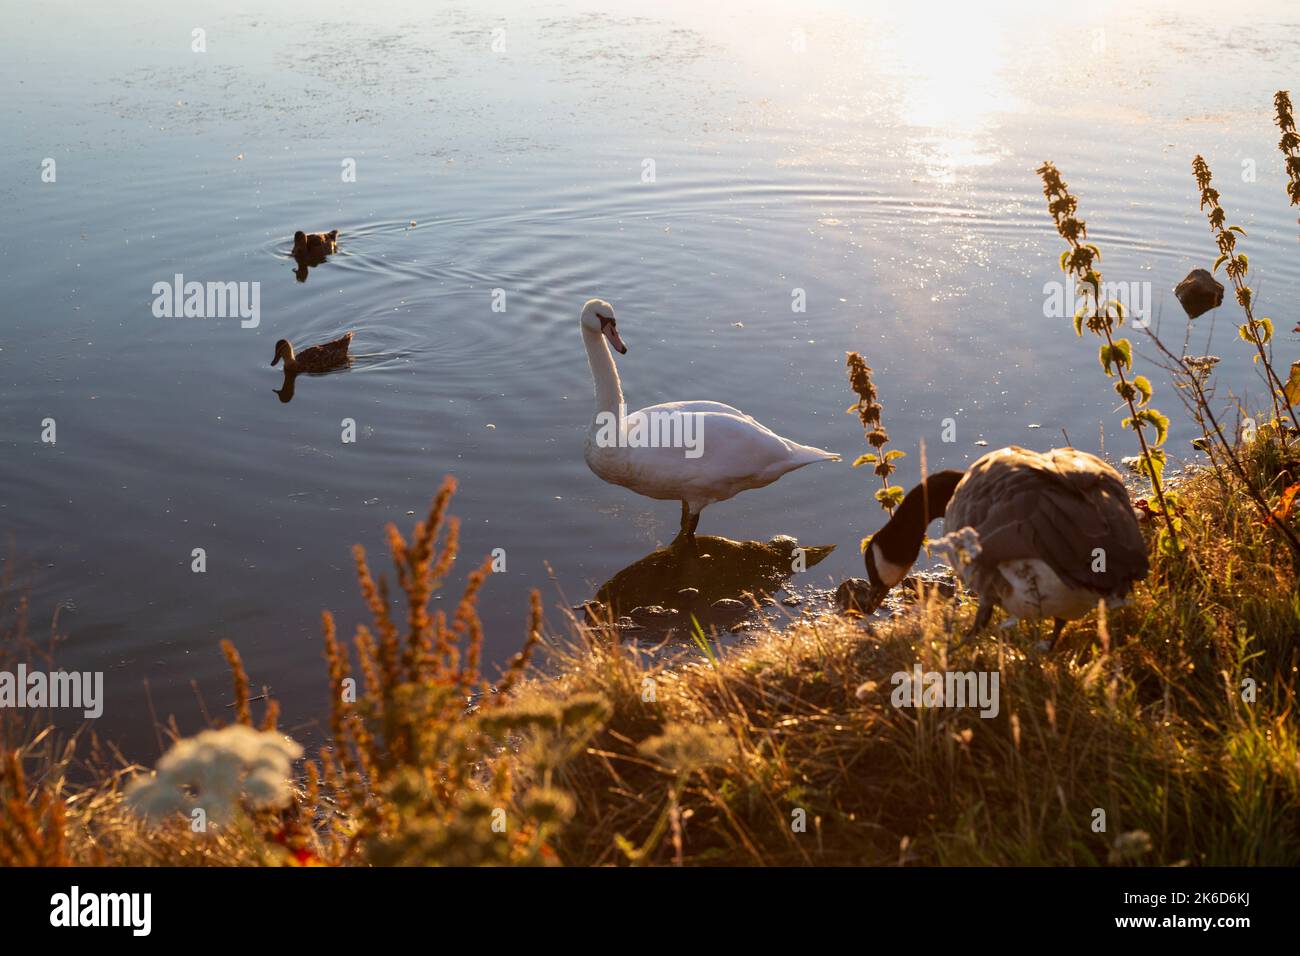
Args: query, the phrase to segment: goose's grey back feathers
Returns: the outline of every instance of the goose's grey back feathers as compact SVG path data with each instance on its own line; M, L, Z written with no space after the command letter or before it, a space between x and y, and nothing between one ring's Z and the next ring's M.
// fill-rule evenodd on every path
M1101 595L1121 597L1149 570L1146 548L1125 487L1116 471L1096 456L1075 449L1059 448L1043 453L1013 446L990 453L975 462L955 489L945 516L945 528L953 530L969 526L980 532L981 551L971 570L971 583L979 593L996 593L1003 585L997 580L1000 563L1030 559L1043 560L1068 584L1087 588ZM1104 553L1104 561L1097 561L1099 547Z

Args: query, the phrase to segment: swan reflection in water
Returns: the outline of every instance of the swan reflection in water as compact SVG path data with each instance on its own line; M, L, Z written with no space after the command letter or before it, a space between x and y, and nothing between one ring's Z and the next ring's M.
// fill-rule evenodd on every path
M754 599L778 590L795 574L817 565L834 550L834 546L800 547L795 538L782 535L765 542L732 540L714 536L696 536L694 548L681 541L658 549L618 572L596 591L595 600L584 606L589 623L615 622L630 614L635 624L659 628L690 627L693 615L702 628L728 626L755 608Z

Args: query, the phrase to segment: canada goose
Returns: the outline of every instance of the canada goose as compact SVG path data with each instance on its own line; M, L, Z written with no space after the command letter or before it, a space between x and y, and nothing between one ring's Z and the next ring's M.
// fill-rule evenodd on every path
M288 340L283 339L277 340L272 367L283 359L285 372L291 374L324 372L345 364L349 361L348 349L354 333L348 332L338 339L304 349L301 353L296 353Z
M712 503L728 499L744 490L766 486L791 471L817 461L839 460L839 455L784 439L734 407L711 401L670 402L627 413L611 346L621 354L628 352L618 332L614 309L606 300L590 299L582 307L580 326L595 384L596 410L586 439L585 460L597 477L657 500L680 500L682 505L678 538L693 541L701 510ZM681 440L660 442L666 433Z
M335 252L337 248L338 229L325 233L306 233L300 230L295 232L292 254L295 258L302 260L323 260L327 255Z
M1013 446L982 455L967 471L938 471L910 491L884 528L872 537L863 557L871 584L867 612L874 611L891 588L901 582L918 556L926 526L941 515L949 532L972 527L981 539L978 556L956 569L962 579L981 599L969 637L986 627L997 604L1019 619L1054 618L1053 647L1066 621L1083 616L1100 601L1119 602L1148 571L1147 550L1126 490L1117 472L1096 456L1067 447L1041 453Z

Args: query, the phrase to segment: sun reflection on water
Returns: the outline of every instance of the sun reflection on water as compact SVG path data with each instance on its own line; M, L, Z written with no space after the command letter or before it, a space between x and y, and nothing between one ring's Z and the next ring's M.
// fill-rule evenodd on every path
M1006 76L1008 35L998 21L976 7L946 7L938 17L932 8L917 8L900 17L881 38L881 46L889 48L889 66L898 80L897 120L913 130L914 155L934 178L948 179L961 168L993 164L1002 152L992 134L997 130L999 115L1017 108L1017 101Z

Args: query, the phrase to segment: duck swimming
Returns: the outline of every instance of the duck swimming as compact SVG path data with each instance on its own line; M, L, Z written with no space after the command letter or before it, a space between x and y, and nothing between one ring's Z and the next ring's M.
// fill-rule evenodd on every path
M295 232L292 254L295 258L311 260L322 260L329 254L334 253L337 249L338 229L325 233L306 233L300 230Z
M676 540L693 540L701 510L711 503L727 500L742 491L767 486L789 472L818 461L839 460L839 455L783 438L734 407L711 401L670 402L627 413L611 346L621 354L628 352L618 331L614 309L606 300L592 299L583 304L580 327L595 385L596 411L586 439L585 459L592 472L602 479L653 499L681 501L681 524ZM666 435L691 441L654 441Z
M1049 648L1054 646L1066 621L1084 616L1100 602L1120 603L1149 569L1146 547L1127 492L1118 473L1098 457L1072 448L1059 448L1041 453L1012 445L984 455L966 471L942 471L931 475L909 492L887 524L872 537L863 557L872 588L864 612L874 612L890 589L902 581L919 554L925 530L933 518L944 517L947 531L972 528L979 534L980 548L974 559L956 569L963 582L978 594L981 602L968 638L987 626L998 604L1018 619L1054 618L1055 626Z
M349 363L349 347L354 333L349 332L335 340L310 347L297 354L288 340L282 339L277 341L272 366L283 360L286 374L313 373L325 372Z

